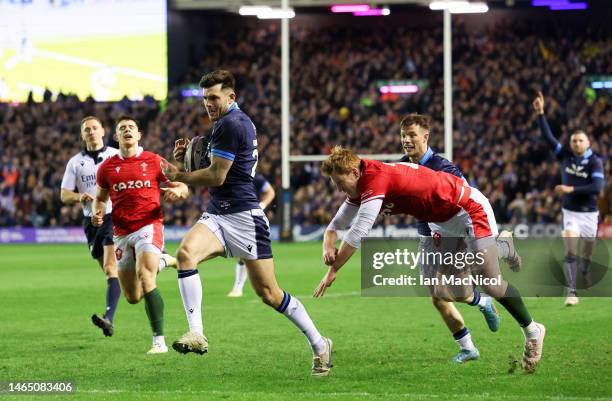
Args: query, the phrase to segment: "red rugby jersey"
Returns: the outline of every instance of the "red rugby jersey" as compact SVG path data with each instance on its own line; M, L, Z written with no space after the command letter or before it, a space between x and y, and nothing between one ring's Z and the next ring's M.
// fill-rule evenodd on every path
M358 182L359 199L347 199L348 203L356 205L375 199L383 199L383 203L380 213L385 215L408 214L426 222L441 222L449 220L460 210L460 202L469 200L470 188L463 179L448 173L434 170L412 163L384 163L377 161L363 159L361 166L361 176Z
M97 175L97 182L98 186L109 191L110 197L113 204L112 218L115 235L120 236L130 234L147 225L157 222L163 222L163 216L160 201L160 183L165 183L169 181L161 169L160 163L164 160L157 154L140 149L134 157L124 158L118 154L106 160L100 165Z

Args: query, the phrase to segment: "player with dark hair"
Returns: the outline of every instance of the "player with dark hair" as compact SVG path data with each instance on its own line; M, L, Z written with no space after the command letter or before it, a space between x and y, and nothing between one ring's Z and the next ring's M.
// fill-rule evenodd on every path
M173 343L173 348L180 353L194 352L201 354L208 352L208 341L204 335L201 312L202 288L197 266L201 262L217 256L244 258L252 286L263 302L288 318L308 338L313 354L312 376L327 376L331 368L332 341L320 334L301 302L279 287L276 280L270 237L269 223L260 205L253 184L258 158L256 130L252 121L236 104L235 82L231 72L224 70L217 70L203 76L199 84L203 89L203 104L210 119L214 124L209 145L210 163L208 167L189 172L181 172L171 164L165 171L168 178L194 186L209 186L210 199L208 210L184 237L177 252L179 271L179 286L189 325L189 332ZM174 151L175 157L180 160L184 155L184 150Z
M314 295L319 298L335 280L337 272L349 259L360 245L361 239L367 236L378 215L408 214L430 223L431 230L439 233L441 238L464 238L469 250L480 254L483 262L478 266L477 275L491 279L481 287L507 309L521 327L525 337L525 347L521 366L529 372L534 371L541 357L546 327L532 319L516 288L501 278L496 242L497 229L492 209L487 199L475 188L470 188L462 178L443 172L437 172L414 163L384 163L360 158L349 150L336 145L330 156L322 163L321 172L330 177L337 189L348 196L326 230L324 242L329 245L335 244L337 230L350 226L337 252L330 245L324 257L329 270L315 290ZM479 295L475 292L457 300L468 303L472 302Z
M400 139L405 155L399 162L410 162L425 166L435 171L443 171L454 175L463 179L463 174L459 168L448 160L433 151L428 145L430 133L430 116L413 113L404 117L400 123ZM432 293L432 301L460 348L459 353L452 359L458 363L462 363L479 358L479 352L473 343L469 329L465 326L464 319L453 303L445 300ZM499 329L500 318L491 297L474 289L475 293L474 301L469 305L477 306L484 316L490 330L495 332ZM498 250L502 258L507 260L512 269L516 271L520 268L520 257L514 249L511 232L503 231L498 236ZM426 221L417 220L417 227L420 240L419 249L431 249L434 241L430 227ZM421 265L423 272L435 270L435 266Z
M594 247L596 243L599 213L597 207L597 196L604 186L604 169L602 159L590 149L590 140L584 131L578 130L572 133L569 148L560 144L553 134L544 115L544 95L539 91L533 103L542 136L554 152L561 164L562 184L555 187L554 192L563 197L562 213L563 217L563 229L562 234L564 239L565 253L564 271L567 282L567 296L565 302L566 306L578 305L579 301L577 294L577 275L579 266L586 286L590 285L591 280L590 265ZM581 256L577 258L578 248L582 244Z
M135 118L128 116L122 116L117 120L116 134L120 148L120 153L108 159L99 167L97 178L97 191L92 210L92 224L98 227L104 225L104 213L109 198L113 201L112 219L115 237L115 253L119 268L118 275L127 301L132 304L138 303L144 298L146 311L153 333L152 347L147 354L166 353L168 349L165 343L163 328L164 304L156 283L164 241L163 230L163 216L159 198L162 193L165 201L172 202L185 199L188 195L188 189L185 184L169 181L162 170L165 160L158 155L144 150L138 144L142 136ZM160 188L160 184L165 184L166 188Z

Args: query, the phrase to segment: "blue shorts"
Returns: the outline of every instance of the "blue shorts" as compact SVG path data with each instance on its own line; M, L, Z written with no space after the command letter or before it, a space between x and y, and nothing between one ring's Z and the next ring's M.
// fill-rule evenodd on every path
M104 252L104 246L112 245L114 244L113 237L113 227L110 213L104 216L102 226L98 227L93 226L90 217L84 217L83 222L84 231L86 236L91 256L95 259L102 257Z

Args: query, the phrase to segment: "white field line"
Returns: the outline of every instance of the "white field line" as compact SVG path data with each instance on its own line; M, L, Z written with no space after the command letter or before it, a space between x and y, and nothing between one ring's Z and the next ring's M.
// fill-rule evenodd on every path
M52 59L52 60L65 62L93 68L104 69L106 68L115 72L118 72L126 75L164 83L168 80L165 77L130 68L113 66L106 64L85 59L79 57L71 56L55 52L45 50L33 49L32 50L33 55L38 57Z

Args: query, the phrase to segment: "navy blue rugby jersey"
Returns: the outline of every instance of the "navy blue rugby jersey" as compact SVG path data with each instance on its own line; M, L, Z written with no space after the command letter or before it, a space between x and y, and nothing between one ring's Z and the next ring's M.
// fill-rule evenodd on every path
M567 147L560 144L553 134L544 115L538 116L538 122L542 135L553 151L561 164L562 180L562 185L574 186L574 192L563 195L563 208L569 210L579 212L594 212L598 210L597 205L597 197L604 184L604 169L602 159L589 148L581 155L577 156Z
M226 177L225 181L221 186L209 188L210 200L207 211L212 214L225 214L241 212L247 210L259 208L259 203L254 184L254 180L258 157L257 143L255 126L249 117L238 107L237 103L233 103L225 114L214 124L209 145L209 155L234 161Z

